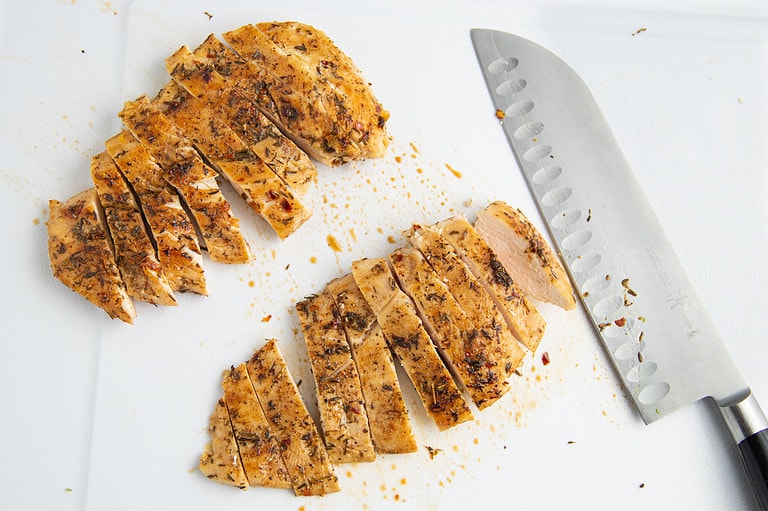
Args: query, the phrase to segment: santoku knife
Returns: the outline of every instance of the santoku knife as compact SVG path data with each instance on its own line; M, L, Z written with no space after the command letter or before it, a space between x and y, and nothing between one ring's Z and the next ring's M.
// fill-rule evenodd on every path
M519 166L591 320L624 385L646 423L651 423L686 404L710 397L718 407L738 445L761 508L768 511L768 421L730 355L644 195L611 130L587 86L571 68L551 52L530 41L514 35L486 29L472 29L471 37L494 107Z

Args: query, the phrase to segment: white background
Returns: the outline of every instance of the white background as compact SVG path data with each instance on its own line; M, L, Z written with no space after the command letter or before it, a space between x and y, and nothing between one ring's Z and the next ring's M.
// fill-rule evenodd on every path
M407 394L420 449L415 455L379 457L375 463L337 467L343 492L322 498L296 498L290 491L255 489L243 492L208 481L193 469L207 440L206 424L218 396L220 371L246 360L267 338L276 336L306 400L314 412L311 379L293 311L294 303L349 270L353 259L382 256L403 242L400 233L414 222L434 222L456 213L472 214L490 200L501 199L522 208L539 227L544 228L495 117L469 41L470 27L496 28L528 37L554 51L582 75L598 101L746 379L768 408L765 337L768 170L768 8L753 2L644 1L490 2L273 2L11 0L0 2L0 204L4 210L0 262L0 506L4 509L394 509L755 509L754 500L727 432L710 402L697 403L646 427L623 392L581 309L568 313L542 305L548 328L539 353L528 357L512 391L473 422L439 434L427 420L412 392ZM46 254L47 199L64 200L90 185L89 160L120 127L116 114L124 101L155 92L168 80L162 60L184 43L194 47L211 32L219 34L246 23L290 19L308 23L326 32L359 65L390 114L391 151L384 159L320 170L319 181L305 199L315 215L297 234L282 242L226 188L257 258L250 264L236 267L206 263L211 297L181 296L177 309L140 305L135 326L116 322L53 279ZM332 234L343 249L335 253L326 242ZM540 363L544 350L550 354L550 365ZM441 450L432 460L425 446Z

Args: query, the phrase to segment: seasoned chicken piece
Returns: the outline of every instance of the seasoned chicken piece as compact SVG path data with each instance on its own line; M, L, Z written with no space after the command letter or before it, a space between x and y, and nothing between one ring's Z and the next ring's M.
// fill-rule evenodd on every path
M385 258L357 260L352 264L354 279L369 305L375 314L387 341L397 357L414 386L428 414L435 422L439 430L444 430L457 425L472 418L472 414L463 397L437 352L417 313L415 306L408 296L397 285Z
M201 456L199 463L199 469L201 473L210 479L225 484L235 486L241 489L248 489L248 481L243 468L237 444L224 399L222 397L218 401L209 421L208 431L211 441Z
M115 259L129 295L135 299L159 305L177 305L172 289L165 276L145 226L142 214L133 194L109 154L105 151L94 156L91 161L91 175L104 211L115 251Z
M375 158L384 156L388 140L384 125L390 116L373 97L363 79L343 66L335 66L339 50L324 36L314 38L323 45L314 48L299 46L295 48L282 48L261 30L253 25L247 25L223 35L224 39L243 57L261 70L260 77L273 89L287 89L305 104L315 105L315 109L308 108L296 109L297 117L308 114L302 122L317 125L322 134L320 139L307 138L303 133L293 129L293 122L280 127L292 134L299 145L308 146L310 155L327 164L335 165L363 158ZM346 90L335 86L327 79L327 73L336 73L336 79L349 82L351 86ZM322 67L324 62L332 68L322 73L316 66ZM272 37L279 31L281 25L275 24ZM360 84L366 91L366 95L354 87Z
M418 451L412 430L409 417L398 380L393 359L375 315L366 302L351 273L327 283L327 288L333 296L359 373L372 439L377 453L409 453Z
M119 115L125 125L141 143L145 145L149 151L163 169L165 179L177 189L189 207L200 229L211 259L215 261L227 263L244 263L251 259L249 247L241 235L238 219L233 216L230 205L222 194L215 179L216 173L204 163L192 145L191 141L168 118L153 107L146 96L141 96L135 101L127 102Z
M222 383L225 401L244 471L250 486L261 486L279 488L291 488L286 468L281 456L281 446L278 442L273 430L268 423L248 375L245 363L224 372Z
M49 218L47 222L49 258L54 276L71 289L104 310L112 318L118 318L127 323L132 323L136 315L135 307L127 292L115 260L108 229L95 187L90 188L72 197L63 203L56 200L49 200Z
M372 92L369 82L363 77L362 73L349 56L342 52L326 34L309 25L291 21L284 22L265 22L256 24L257 28L267 35L276 48L275 59L283 55L294 60L302 67L313 73L316 82L323 88L325 93L334 95L348 101L348 110L337 103L337 118L346 120L350 114L357 124L352 127L353 140L362 146L361 151L365 157L372 158L380 157L385 154L388 141L384 126L389 116Z
M320 106L309 101L292 88L285 87L278 78L261 69L251 62L236 54L213 36L209 36L194 52L195 56L214 66L215 70L224 78L228 85L256 104L262 113L311 157L320 162L329 165L337 165L345 161L344 155L333 149L333 145L338 145L334 135L334 123L319 111Z
M408 241L423 254L426 259L444 281L453 295L480 333L479 342L482 342L491 367L502 368L504 380L511 375L523 360L525 353L513 335L490 294L447 240L434 228L430 226L414 225L406 234Z
M499 365L492 350L487 348L479 331L453 296L447 286L418 250L411 247L403 247L390 254L389 261L401 287L412 299L425 327L445 362L467 390L475 405L480 409L486 408L500 398L509 389L503 365Z
M326 449L332 463L363 462L372 461L375 457L359 376L351 355L338 311L329 291L325 290L296 304L297 314L308 352L310 365L315 382L316 394Z
M322 495L340 491L337 478L314 422L308 412L295 383L275 342L272 338L245 363L253 385L268 420L277 438L294 492L298 495Z
M458 215L436 224L437 229L453 246L456 251L461 254L464 261L493 297L506 320L510 329L519 341L531 351L535 351L544 333L545 321L534 306L526 297L506 271L494 253L463 215Z
M283 182L264 161L257 157L215 111L211 110L189 93L178 83L170 81L159 93L152 103L155 108L181 129L185 134L205 156L208 161L226 178L253 210L262 216L282 239L294 232L310 217L310 213L294 194L290 187Z
M501 201L494 201L486 208L478 212L475 228L496 254L507 272L529 298L554 304L566 310L574 309L576 303L570 281L559 259L541 234L519 209L514 208Z
M317 176L317 169L306 153L301 150L261 113L256 104L235 88L230 86L223 76L218 73L203 49L196 50L194 54L184 45L166 60L166 68L173 78L227 124L246 143L253 153L261 159L299 195L304 195Z
M207 287L202 262L202 256L194 224L183 207L176 191L163 177L163 172L146 148L128 131L124 130L106 141L107 151L116 163L121 173L132 186L157 246L157 256L166 277L174 291L189 292L207 295Z

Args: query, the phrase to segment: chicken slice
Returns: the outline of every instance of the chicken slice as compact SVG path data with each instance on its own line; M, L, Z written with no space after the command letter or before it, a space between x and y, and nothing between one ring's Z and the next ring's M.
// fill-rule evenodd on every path
M415 225L405 234L411 245L420 250L426 259L444 281L453 295L480 333L480 340L483 344L492 366L503 368L504 379L508 378L522 362L525 352L511 332L500 310L489 293L448 241L434 228L430 226Z
M460 391L440 358L423 325L411 300L398 286L386 260L382 258L356 260L352 265L354 278L360 290L376 316L386 339L415 388L427 412L441 431L457 425L472 418L472 414Z
M299 95L303 102L315 105L314 115L304 120L309 123L315 123L322 127L323 134L321 151L325 152L324 162L333 165L363 158L376 158L384 156L388 141L385 125L389 115L374 98L374 104L369 104L373 94L363 97L357 90L343 90L336 87L315 67L313 63L324 61L332 65L334 61L333 52L340 52L326 37L324 42L331 45L327 48L320 47L312 51L307 59L300 54L308 47L284 48L275 43L264 32L254 25L246 25L238 29L223 34L224 39L244 58L252 63L262 71L262 76L268 76L273 88L286 88ZM362 83L367 90L367 84L359 77L338 67L332 70L338 75L338 79ZM319 57L318 52L322 53L326 58Z
M417 445L414 438L409 417L398 380L393 359L375 315L368 305L350 273L328 283L327 288L333 296L359 373L372 439L377 453L409 453L417 451Z
M320 105L312 103L292 88L283 86L279 78L258 67L252 62L238 55L214 36L209 36L194 52L195 56L214 66L215 70L223 77L227 84L255 104L261 112L297 145L311 157L318 161L327 165L337 165L349 160L343 153L335 150L339 145L334 134L334 124L320 109Z
M189 292L207 295L207 287L202 262L202 255L194 225L183 207L176 191L163 177L163 172L146 148L128 131L124 130L106 141L107 151L135 192L145 218L150 228L157 247L157 256L165 275L174 291Z
M363 462L372 461L375 457L359 376L350 352L339 314L330 292L325 290L296 304L297 313L309 356L310 365L315 382L316 394L326 449L332 463Z
M128 294L115 261L108 228L95 188L91 188L75 195L63 203L56 200L49 200L49 218L47 222L49 258L54 276L71 289L104 310L112 318L117 318L128 323L133 323L136 313L133 302Z
M91 158L91 175L104 211L115 251L115 259L129 295L135 299L159 305L177 305L173 291L163 272L162 266L157 257L151 240L145 226L141 211L131 191L111 157L105 151Z
M458 215L436 224L437 229L462 256L463 260L491 294L502 313L510 329L518 340L531 351L535 351L544 333L545 321L534 306L526 297L506 271L494 253L463 215Z
M250 486L261 486L279 488L291 488L287 471L281 456L281 447L265 416L250 380L245 363L224 372L222 383L226 405L245 474Z
M251 259L250 250L240 231L238 219L231 213L231 207L219 189L215 171L206 165L195 150L190 140L168 118L153 107L144 94L135 101L127 102L119 115L125 125L141 143L145 145L149 151L163 169L165 179L177 189L191 210L204 239L206 247L212 260L225 263L244 263Z
M497 400L509 389L503 364L499 364L492 350L487 348L479 331L453 296L447 286L419 251L411 247L402 247L389 254L389 261L401 287L412 299L425 327L446 364L465 387L476 406L480 409L486 408Z
M267 35L278 51L273 58L279 58L283 55L296 60L299 64L317 77L316 82L323 86L327 94L333 94L349 102L344 106L337 103L338 117L346 120L350 114L356 122L352 127L353 140L360 145L364 157L371 158L381 157L385 154L388 143L387 134L384 127L389 115L374 95L369 84L351 58L339 49L325 33L309 25L293 21L284 22L265 22L256 24L257 28Z
M255 155L217 113L190 94L178 83L172 81L164 86L151 104L177 126L195 145L206 158L230 183L253 210L262 216L282 240L295 231L310 217L310 212L294 194L290 187L281 180L266 163Z
M208 53L201 48L192 53L187 46L183 46L166 60L166 68L173 78L223 120L246 143L253 153L261 159L299 195L304 195L317 177L317 169L306 153L300 149L260 112L256 104L235 88L231 87L222 75L218 73L207 57Z
M294 492L298 495L322 495L340 491L337 478L314 422L307 410L296 385L273 338L256 352L246 364L252 383L266 415L267 419L277 438Z
M497 255L507 272L529 298L554 304L566 310L572 310L576 304L571 283L560 261L541 234L519 209L514 208L501 201L495 201L483 210L478 211L475 228Z
M248 481L243 468L237 444L224 399L220 398L209 420L208 432L212 441L202 454L199 463L199 471L208 478L223 484L235 486L241 489L248 489Z

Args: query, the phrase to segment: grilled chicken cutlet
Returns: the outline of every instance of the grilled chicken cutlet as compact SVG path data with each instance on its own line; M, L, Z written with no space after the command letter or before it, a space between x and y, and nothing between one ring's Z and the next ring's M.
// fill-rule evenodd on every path
M336 104L337 118L354 122L351 131L354 143L360 146L361 153L367 158L376 158L385 155L388 139L384 126L389 116L372 92L369 84L351 58L340 50L326 34L309 25L292 21L259 23L255 26L269 37L277 50L275 58L284 55L296 60L302 66L317 75L320 86L324 86L326 93L332 93L345 99L349 104L345 106Z
M497 255L507 272L529 298L554 304L566 310L574 309L576 303L570 281L560 261L541 234L519 209L514 208L501 201L496 201L477 213L475 228Z
M201 232L207 249L212 260L226 263L244 263L251 259L249 247L241 235L238 219L233 216L230 205L222 194L216 181L216 173L204 163L185 134L165 116L154 108L146 96L141 96L135 101L127 102L119 115L125 125L141 143L145 145L163 169L165 179L177 189L191 210Z
M435 228L430 226L414 225L406 234L408 241L423 254L425 258L446 284L451 292L477 329L480 335L478 342L482 343L485 354L488 358L490 367L503 368L504 379L508 378L522 362L525 352L513 335L490 294L451 245Z
M124 180L112 158L105 151L93 157L91 163L91 174L102 205L115 250L115 259L129 295L135 299L159 305L177 305L173 291L164 274L151 240L145 226L141 211L128 185Z
M256 352L246 364L250 378L268 421L273 430L281 449L283 460L288 471L291 484L296 495L322 495L340 491L337 478L314 422L306 408L296 385L274 340L269 340L261 349Z
M508 389L503 363L499 364L492 349L487 347L479 331L453 296L447 286L419 251L411 247L396 249L388 258L401 287L411 298L415 304L424 325L447 365L463 384L477 407L482 409L497 401Z
M400 361L409 378L413 383L429 416L434 420L439 430L444 430L457 425L472 418L471 412L449 372L443 363L422 323L412 301L398 286L386 260L382 258L357 260L352 264L355 281L374 313L390 346Z
M326 52L323 48L309 49L306 45L295 48L283 48L274 43L263 31L253 25L247 25L222 35L234 50L260 70L259 78L271 91L271 95L281 95L283 90L290 92L293 109L273 121L313 157L325 164L336 165L363 158L374 158L383 156L387 143L385 125L389 115L378 103L371 108L360 108L368 99L361 98L358 92L342 90L332 85L312 63L319 61L334 62L333 53L339 49ZM356 82L358 77L344 75L343 67L334 69L339 79ZM319 51L325 54L325 58L316 56ZM280 27L276 27L272 35L273 38ZM271 113L265 109L266 116ZM300 129L307 126L309 130Z
M341 319L330 292L325 290L296 304L300 327L305 340L315 384L316 394L326 449L332 463L365 462L375 460L375 453L372 442L357 368L352 359L350 348L345 336Z
M91 188L72 197L63 203L55 200L49 200L49 218L47 222L49 255L54 276L70 288L102 309L112 318L118 318L127 323L132 323L136 315L134 304L128 294L115 261L108 228L95 188Z
M406 407L398 380L393 359L375 315L365 300L352 275L348 274L328 283L327 288L334 298L358 371L372 438L376 453L407 453L416 452L417 448Z
M183 207L176 191L163 177L163 171L152 157L147 149L128 131L124 130L106 141L106 149L119 168L120 171L133 188L157 246L157 256L167 280L174 291L189 292L207 295L207 287L202 262L202 255L194 225Z
M298 199L288 185L283 182L265 162L255 155L215 111L208 108L179 84L171 80L159 93L152 103L155 108L182 130L185 136L189 138L212 165L225 177L252 209L265 219L280 238L284 238L296 231L310 216L310 212Z
M293 88L284 86L279 79L231 50L214 36L210 36L193 52L196 57L211 65L223 77L227 84L255 104L264 115L311 157L320 162L329 165L337 165L346 161L343 154L335 153L332 147L337 144L333 135L333 123L322 114L319 106L309 101Z
M201 473L210 479L225 484L235 486L241 489L248 489L248 482L242 464L238 448L224 398L218 401L209 421L208 432L212 441L201 456L198 467Z
M288 473L281 457L281 448L265 416L247 372L245 363L224 372L222 383L225 401L245 474L250 486L262 486L280 488L291 488Z
M508 274L496 255L463 215L458 215L436 224L437 229L453 246L456 251L461 254L464 261L493 297L505 318L510 329L519 341L531 351L535 351L544 333L545 321L534 306L526 297L514 281Z
M166 60L166 68L173 78L225 122L248 146L263 161L299 195L304 195L317 176L317 169L306 153L300 149L260 112L257 105L234 87L230 86L224 77L216 71L204 47L199 48L193 53L184 45Z

